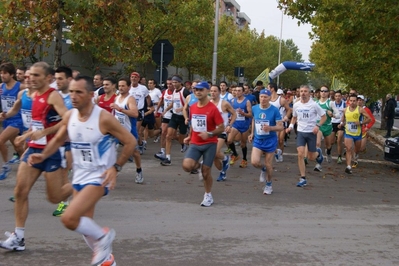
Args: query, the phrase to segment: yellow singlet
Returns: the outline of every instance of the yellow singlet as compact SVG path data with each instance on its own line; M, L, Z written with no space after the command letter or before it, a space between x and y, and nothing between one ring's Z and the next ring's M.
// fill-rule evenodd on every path
M346 108L345 115L346 123L345 132L347 135L354 136L360 136L361 134L361 125L358 125L354 122L359 122L360 120L360 113L358 105L354 111L350 111L350 107Z

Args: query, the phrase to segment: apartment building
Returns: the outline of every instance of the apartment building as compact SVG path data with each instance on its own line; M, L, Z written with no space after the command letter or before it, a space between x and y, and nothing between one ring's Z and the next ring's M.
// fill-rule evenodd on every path
M238 4L236 0L221 0L220 3L219 14L220 16L224 15L233 17L236 23L239 28L243 28L251 23L251 20L245 13L240 11L241 9L240 5Z

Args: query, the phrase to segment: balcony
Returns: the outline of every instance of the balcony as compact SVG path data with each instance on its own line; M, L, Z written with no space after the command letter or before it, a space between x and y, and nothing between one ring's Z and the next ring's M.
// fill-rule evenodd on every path
M235 9L235 10L239 11L240 9L240 5L234 0L223 0L227 7L234 7Z
M251 19L243 12L238 12L237 15L237 17L241 19L241 20L245 20L248 24L251 24Z

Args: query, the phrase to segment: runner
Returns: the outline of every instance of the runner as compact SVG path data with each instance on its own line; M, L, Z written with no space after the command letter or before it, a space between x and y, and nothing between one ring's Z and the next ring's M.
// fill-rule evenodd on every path
M110 113L92 103L94 86L90 77L79 76L71 82L69 89L74 108L64 116L61 128L57 134L41 153L30 154L29 162L34 165L43 162L63 145L66 137L70 137L72 152L74 160L73 165L73 200L60 219L66 228L82 235L88 245L93 251L91 265L99 265L105 262L109 265L115 265L112 250L112 243L116 232L112 229L100 227L93 219L96 203L104 196L115 187L117 174L125 163L136 145L136 139L126 131ZM116 138L124 144L122 151L118 159L116 152Z
M18 168L16 185L14 191L15 200L14 211L16 225L14 233L5 232L8 239L4 241L0 241L0 247L5 249L21 251L25 249L25 243L24 239L25 225L29 211L28 197L31 189L43 171L46 184L47 199L53 203L58 203L72 194L72 188L70 183L64 184L61 175L61 156L58 149L48 154L47 158L42 162L32 164L27 162L29 155L35 153L41 153L49 141L54 137L51 133L45 137L35 140L31 140L28 145L29 147L24 156ZM67 110L59 93L54 89L49 87L51 77L50 70L50 66L44 62L36 62L30 69L30 79L32 89L36 90L32 106L32 124L31 126L32 132L28 135L33 137L34 132L45 131L51 132L60 121L62 116ZM66 142L64 137L62 143Z
M273 170L272 163L274 154L278 144L277 132L284 130L284 128L280 113L277 107L273 106L270 102L271 96L271 91L265 89L260 91L259 98L261 103L252 107L253 118L251 127L253 128L248 138L249 142L253 143L253 147L251 157L251 164L255 167L261 169L260 182L266 182L263 193L269 195L273 193L272 182L272 174ZM261 157L264 152L265 154L265 163L261 164ZM265 179L267 171L267 178Z
M221 148L226 144L227 139L227 135L231 130L231 125L235 122L237 115L235 111L228 101L224 100L220 98L221 89L217 85L213 85L210 90L211 101L218 109L223 119L225 131L218 135L218 141L217 146L216 155L214 159L214 164L220 172L219 176L217 180L218 182L226 180L226 172L229 167L230 157L227 153L226 155L221 152ZM230 123L229 120L229 114L230 116Z
M375 118L371 111L365 104L365 98L363 95L359 95L358 94L357 99L358 106L363 107L363 108L367 113L369 116L371 120L368 124L364 123L362 125L362 141L360 149L359 153L360 152L366 152L366 145L369 131L375 123Z
M344 137L343 139L344 133L344 128L340 127L337 126L339 126L346 107L346 103L342 98L342 94L341 90L339 90L334 93L335 101L334 103L339 113L339 118L332 117L332 123L334 135L333 136L337 146L338 157L337 158L337 164L342 164L343 143Z
M109 106L114 102L117 95L116 93L116 89L117 83L114 77L105 77L103 81L103 88L104 94L101 95L97 98L96 102L98 106L104 109L109 112L112 112L112 108Z
M192 127L191 134L183 140L186 144L190 143L182 164L183 169L188 172L198 168L203 177L205 192L203 201L201 202L201 206L208 207L214 203L211 191L213 182L211 174L211 168L216 154L217 144L217 136L224 131L223 119L215 105L211 103L208 97L209 89L209 85L205 80L197 84L194 89L198 102L194 104L190 107L190 119ZM199 161L202 156L204 161L200 165Z
M356 167L358 164L358 154L360 150L361 146L362 138L362 131L361 126L370 122L371 120L369 116L365 110L357 105L357 98L356 94L352 94L348 97L349 102L349 106L345 110L344 115L341 122L340 127L345 126L345 132L344 139L346 150L346 160L347 166L344 173L352 174L352 150L354 145L354 163ZM364 118L362 120L361 114Z
M286 131L288 133L294 128L294 124L298 122L297 129L297 143L298 161L298 165L301 177L296 187L303 187L307 185L307 181L305 173L305 149L307 145L308 151L308 158L311 160L316 160L317 163L321 163L323 159L322 153L320 148L316 148L317 134L319 132L319 128L326 120L325 111L314 101L310 97L310 88L306 85L302 85L300 88L300 101L294 103L293 112L293 116L290 124ZM316 120L319 115L320 121L316 124Z

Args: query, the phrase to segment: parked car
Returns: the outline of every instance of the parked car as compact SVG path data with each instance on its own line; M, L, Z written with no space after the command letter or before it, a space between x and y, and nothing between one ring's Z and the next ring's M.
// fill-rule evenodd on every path
M399 101L397 101L397 107L395 109L395 118L399 118Z
M390 138L385 141L384 150L384 159L388 161L395 162L393 163L399 164L399 137L394 137L396 138Z

